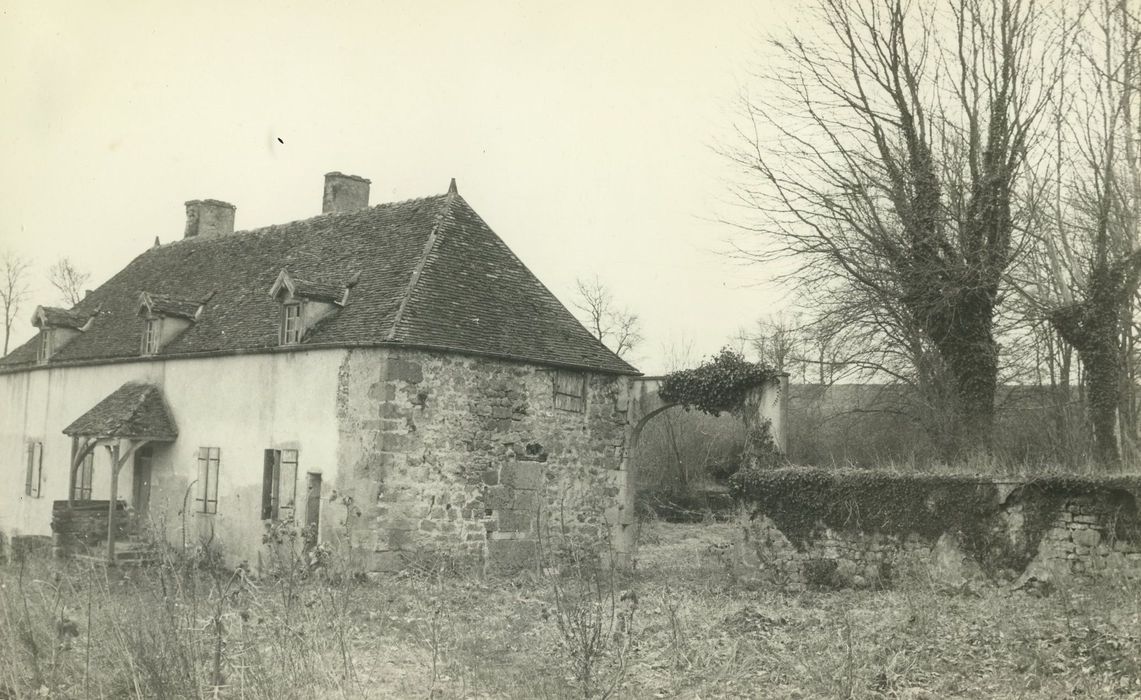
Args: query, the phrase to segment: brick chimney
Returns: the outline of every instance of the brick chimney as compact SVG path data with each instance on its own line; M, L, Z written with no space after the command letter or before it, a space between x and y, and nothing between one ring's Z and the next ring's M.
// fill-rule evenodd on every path
M228 203L216 200L191 200L185 203L187 216L186 221L185 238L222 236L233 233L236 207Z
M368 207L369 197L370 180L358 176L348 175L336 171L325 174L322 213L347 213Z

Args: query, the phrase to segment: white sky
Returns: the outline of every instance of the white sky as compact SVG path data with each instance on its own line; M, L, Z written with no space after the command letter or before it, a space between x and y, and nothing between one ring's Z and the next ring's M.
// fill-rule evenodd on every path
M700 2L264 2L0 2L0 247L34 259L38 272L33 294L15 328L16 343L30 336L34 305L60 303L45 279L48 265L64 254L92 273L90 288L103 282L159 237L166 243L182 236L187 199L216 198L236 204L238 230L320 214L323 173L335 169L372 179L372 204L440 193L455 176L460 192L531 269L566 303L572 302L575 277L598 275L642 320L646 340L632 359L647 374L663 370L667 346L689 339L696 359L714 352L742 327L788 303L781 290L765 283L763 270L741 267L718 253L733 230L715 219L726 211L733 171L713 147L731 136L736 101L752 70L763 70L759 39L795 13L796 0Z

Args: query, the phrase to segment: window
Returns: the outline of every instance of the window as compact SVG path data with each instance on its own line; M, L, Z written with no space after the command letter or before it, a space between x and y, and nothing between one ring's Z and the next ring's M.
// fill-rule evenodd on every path
M90 451L84 458L78 469L72 495L73 500L90 500L92 496L93 464L94 452Z
M27 446L27 463L25 495L35 498L40 498L42 475L42 442L29 442Z
M282 344L294 344L300 342L302 331L301 304L297 303L290 303L283 306L281 338Z
M43 328L40 332L38 354L37 358L39 362L46 362L50 359L52 352L52 334L50 330Z
M219 468L220 464L220 447L200 447L198 451L198 476L196 506L197 512L214 515L217 511Z
M585 408L586 384L586 377L584 373L560 370L555 373L554 384L555 388L554 403L556 409L582 413Z
M161 318L146 319L144 328L142 354L147 355L157 354L159 350L161 334Z
M293 519L295 510L296 485L298 461L298 450L278 450L270 449L265 451L263 473L262 520L288 521Z

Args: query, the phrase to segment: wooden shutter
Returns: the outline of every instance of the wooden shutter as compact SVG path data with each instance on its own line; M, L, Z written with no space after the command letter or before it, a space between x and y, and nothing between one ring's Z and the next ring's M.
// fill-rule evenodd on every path
M268 448L264 453L263 471L262 516L263 520L275 519L277 514L276 504L277 500L277 481L279 452Z
M198 512L212 514L217 512L217 499L220 457L220 447L200 447L198 453L198 478L196 504Z
M30 442L28 445L27 458L28 460L27 465L25 491L26 495L35 498L40 498L42 475L42 442Z
M585 388L586 378L583 373L560 370L555 372L554 380L555 386L554 404L556 409L577 412L583 412L585 407Z
M208 478L207 487L205 494L205 512L213 514L217 512L218 494L218 486L220 475L220 448L216 447L210 447L207 453L207 474Z
M209 448L203 447L198 448L197 462L198 470L196 490L196 512L205 512L206 490L208 483L208 456Z
M29 442L27 445L27 456L26 475L25 494L28 496L33 496L33 483L35 443Z
M278 518L283 521L293 520L295 512L296 490L298 463L298 450L281 450L280 455L280 465L279 470L280 476L279 495Z

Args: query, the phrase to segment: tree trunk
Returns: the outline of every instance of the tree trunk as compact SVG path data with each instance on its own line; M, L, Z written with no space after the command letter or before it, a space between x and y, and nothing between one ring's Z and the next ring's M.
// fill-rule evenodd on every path
M1073 349L1058 335L1058 345L1062 345L1058 382L1054 392L1055 400L1055 411L1056 431L1062 452L1069 459L1074 458L1074 452L1071 448L1070 438L1069 406L1071 398L1071 373Z
M994 414L994 406L998 372L997 346L992 335L990 313L980 313L972 320L964 309L964 324L960 332L941 345L941 352L954 378L956 429L955 442L960 453L989 448L991 442Z
M1063 338L1077 350L1084 366L1088 391L1088 411L1094 434L1095 459L1105 466L1117 466L1120 462L1117 427L1118 411L1122 395L1121 384L1124 366L1119 343L1123 307L1128 304L1136 288L1138 268L1141 263L1141 250L1111 265L1102 259L1090 273L1087 292L1084 300L1058 309L1051 314L1051 320Z

